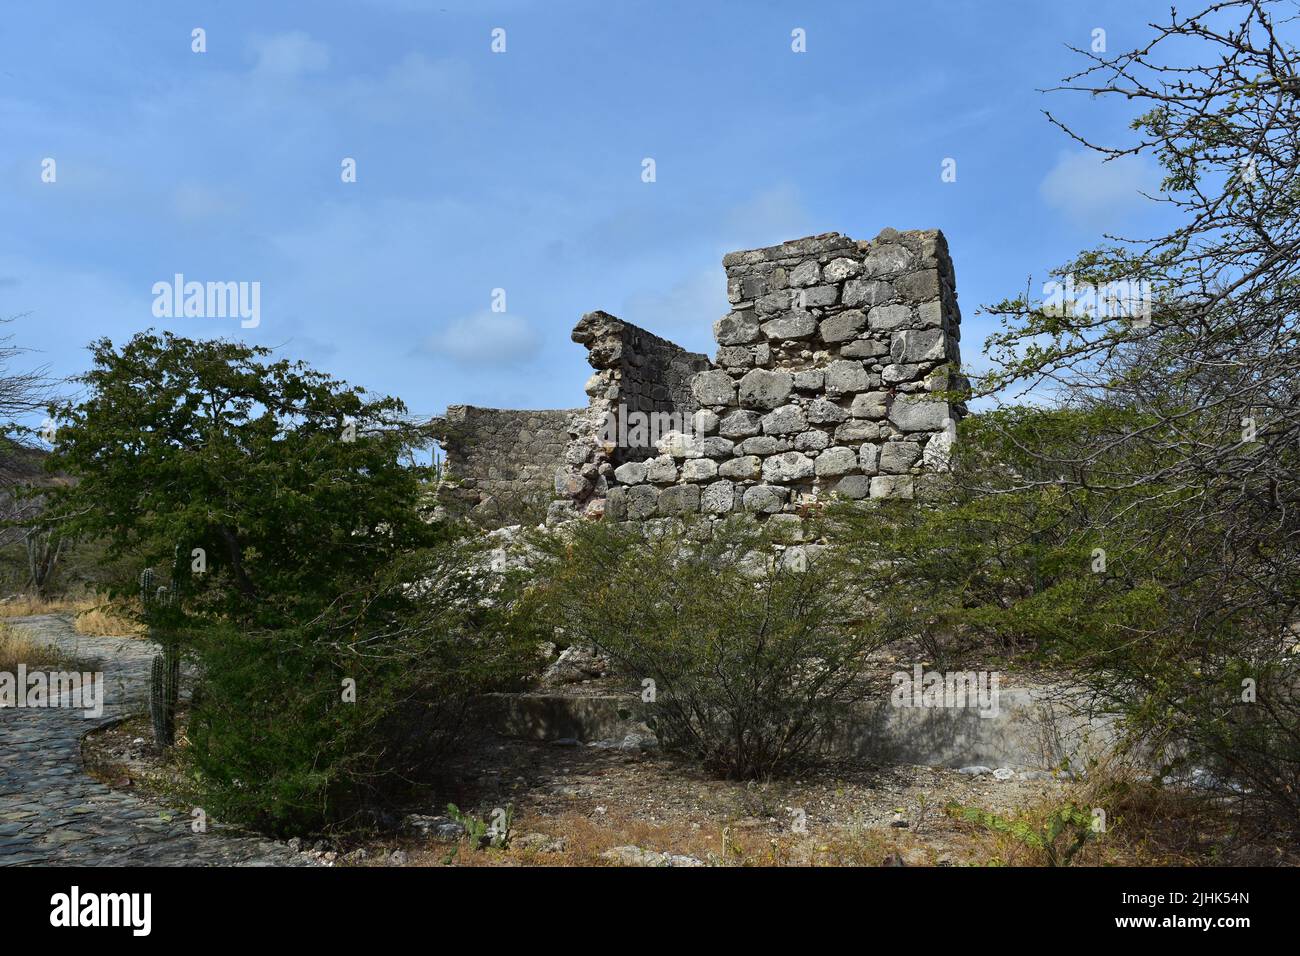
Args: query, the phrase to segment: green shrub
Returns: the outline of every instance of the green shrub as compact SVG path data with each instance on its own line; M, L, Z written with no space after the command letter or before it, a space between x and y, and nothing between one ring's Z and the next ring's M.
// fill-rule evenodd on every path
M591 643L610 656L620 673L639 684L652 680L655 700L650 706L656 731L664 745L695 755L711 770L748 779L785 771L813 755L848 702L861 697L866 657L878 641L863 619L847 568L833 551L822 550L800 571L773 550L772 543L757 527L733 519L706 535L707 526L691 524L645 529L611 523L576 523L561 534L539 535L534 543L543 556L526 613L549 628L560 628L566 640Z
M257 632L217 626L185 636L201 668L191 710L188 757L210 813L278 835L310 833L322 828L366 826L415 786L429 782L447 745L455 740L471 699L478 693L514 687L529 655L505 625L499 603L487 599L508 583L483 571L482 552L474 542L449 543L438 549L408 556L367 587L341 597L334 607L310 625Z

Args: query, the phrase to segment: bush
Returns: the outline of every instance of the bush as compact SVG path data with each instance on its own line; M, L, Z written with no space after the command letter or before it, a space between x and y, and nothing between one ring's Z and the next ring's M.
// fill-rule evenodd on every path
M732 520L706 535L707 525L687 525L645 530L611 523L576 523L559 534L536 536L534 544L543 556L527 613L549 628L559 628L567 640L591 643L610 656L621 673L638 681L654 681L653 722L663 744L696 756L710 769L733 777L750 778L786 771L814 754L848 703L861 697L866 658L878 642L863 620L847 569L834 552L822 549L801 571L773 550L771 541L756 527Z
M874 618L887 640L917 639L934 659L953 665L964 658L1014 652L1087 691L1096 712L1119 715L1127 748L1156 775L1191 776L1239 802L1257 802L1276 820L1300 832L1300 666L1296 629L1296 580L1270 581L1285 597L1275 602L1258 600L1258 585L1292 545L1282 540L1265 549L1243 548L1224 529L1235 517L1203 512L1200 501L1152 481L1140 487L1107 484L1107 476L1141 467L1134 459L1146 453L1114 443L1132 425L1131 416L1103 407L1094 409L1009 409L963 421L952 473L931 499L889 509L837 511L835 535L856 558L858 586L873 596ZM1041 457L1076 462L1079 487L1062 486L1055 466ZM1114 448L1091 463L1083 463L1085 449Z
M515 686L528 655L506 627L498 604L487 597L501 597L508 581L485 572L480 548L473 541L462 541L404 558L372 585L342 597L325 615L308 625L255 632L220 625L187 634L182 644L192 648L200 669L192 704L187 755L209 812L280 836L371 824L414 787L429 782L447 745L454 741L473 695Z

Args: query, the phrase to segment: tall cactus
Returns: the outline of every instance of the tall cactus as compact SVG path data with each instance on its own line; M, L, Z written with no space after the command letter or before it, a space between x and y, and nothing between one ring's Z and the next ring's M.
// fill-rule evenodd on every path
M169 748L175 744L175 717L179 693L179 681L180 659L179 648L174 640L160 639L155 628L150 626L150 638L161 645L162 650L152 661L151 675L150 712L155 742L159 748ZM161 586L155 587L155 577L152 568L146 568L140 575L141 599L147 611L150 606L164 606L171 603L172 595L168 588Z

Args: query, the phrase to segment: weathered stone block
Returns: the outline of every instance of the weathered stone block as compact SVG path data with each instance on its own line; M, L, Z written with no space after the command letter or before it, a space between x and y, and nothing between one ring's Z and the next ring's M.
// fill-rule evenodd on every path
M714 333L716 341L722 346L739 345L759 340L761 334L757 317L752 310L743 310L730 313L714 322Z
M700 510L706 514L725 514L734 510L736 503L735 484L727 480L719 480L706 485L701 491Z
M763 457L779 452L778 441L774 436L753 436L740 443L739 450L743 455L757 455Z
M921 445L915 442L893 441L884 443L881 449L880 460L880 470L885 473L894 474L906 474L921 456Z
M725 437L733 439L756 435L761 431L761 415L757 412L746 410L739 410L726 415L719 424L719 434Z
M708 458L687 459L682 468L682 479L688 482L701 482L710 480L717 476L718 466L716 462Z
M835 344L856 338L861 331L867 326L867 315L860 309L851 309L823 319L820 325L820 332L822 340L829 344Z
M793 378L794 389L801 391L815 392L822 389L824 385L824 372L819 369L806 369L795 372Z
M842 296L842 304L853 307L870 307L891 301L895 296L895 292L890 282L871 279L854 279L845 284Z
M839 480L832 490L834 494L853 500L859 500L867 498L870 492L870 478L864 475L847 475Z
M887 410L887 392L867 392L856 395L850 408L850 415L855 418L880 419L885 417Z
M719 436L712 436L698 440L698 446L702 455L709 458L725 458L733 454L735 444L732 440Z
M625 509L627 520L638 521L648 519L656 513L659 493L658 489L650 485L638 485L626 489L625 502Z
M782 314L776 318L762 324L761 328L764 335L770 340L776 341L787 340L796 340L810 337L817 331L817 323L813 316L805 311L791 311Z
M810 403L807 410L807 417L810 422L818 424L836 424L844 421L850 416L847 410L824 398L819 398Z
M763 462L762 473L764 481L776 483L794 481L812 477L814 473L814 461L801 453L792 451L769 457Z
M832 260L823 268L823 276L827 282L839 283L858 275L862 269L861 263L854 259L841 257Z
M920 363L940 360L945 357L946 337L941 329L921 329L919 330L904 330L893 333L891 345L891 357L895 363Z
M909 475L882 475L871 478L870 487L870 497L874 499L891 498L911 499L914 495L913 477Z
M659 493L658 508L659 513L666 516L685 515L699 512L701 497L699 485L676 485L664 489Z
M749 512L774 514L780 512L789 495L789 490L783 487L768 485L754 485L744 491L742 500L744 509Z
M645 481L647 476L647 465L642 462L628 462L614 469L614 477L622 485L637 485Z
M803 431L807 428L808 423L804 409L797 405L789 404L782 406L762 418L762 425L764 433L770 435L782 435L795 433Z
M874 332L891 332L912 325L914 321L914 315L912 307L907 305L880 305L871 309L868 315L868 326Z
M840 347L840 355L845 358L879 358L889 354L889 346L884 342L873 339L859 338L845 343Z
M866 390L869 386L869 375L860 361L840 359L832 362L825 368L825 389L828 396L833 397Z
M890 408L888 416L890 422L904 432L941 430L949 419L949 408L946 402L932 400L904 395L897 397Z
M880 447L873 443L866 443L859 448L859 470L866 475L876 475L879 470Z
M650 460L647 465L647 481L656 484L670 484L676 481L678 477L678 469L672 456L668 455L661 455Z
M719 369L697 373L692 380L692 393L701 405L728 405L734 403L736 388L734 381L726 371Z
M746 455L721 462L718 468L718 475L723 478L742 480L757 480L761 473L761 459L754 455Z
M830 437L826 432L814 429L796 435L794 441L794 451L819 451L828 447L830 443Z
M872 441L878 438L880 433L880 428L875 422L861 419L852 419L841 424L835 429L834 436L836 442L845 443L855 443L865 441Z
M820 277L820 266L816 260L806 260L795 267L789 274L790 285L797 287L811 286L817 283Z
M785 403L793 388L793 377L789 372L764 369L753 369L745 374L739 384L739 403L746 408L773 409Z
M832 447L822 452L815 460L815 474L819 477L826 477L844 475L858 468L858 455L848 447Z

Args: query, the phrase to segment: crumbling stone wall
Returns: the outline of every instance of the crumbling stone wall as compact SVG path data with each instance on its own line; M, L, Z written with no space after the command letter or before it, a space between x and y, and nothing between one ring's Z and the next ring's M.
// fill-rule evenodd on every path
M732 312L716 322L717 362L691 377L691 398L676 400L694 413L682 433L661 437L653 456L596 441L590 431L576 438L555 487L565 500L551 510L553 519L574 508L624 521L697 514L721 516L742 510L760 518L797 512L808 503L834 495L850 499L913 497L924 471L944 466L964 406L945 397L967 387L960 373L959 324L955 276L944 238L938 231L899 232L888 228L869 243L831 233L724 256ZM607 412L609 353L618 352L621 341L612 316L592 312L575 330L574 339L588 345L597 374L588 385L592 417Z
M646 438L647 431L637 427L640 423L689 420L699 406L692 385L697 374L712 367L706 355L687 351L671 342L601 310L585 314L572 332L573 340L588 347L588 363L596 370L584 386L590 400L588 408L570 422L573 439L568 447L565 464L555 473L555 492L561 497L552 505L550 520L558 520L581 513L593 518L602 515L606 494L616 467L629 460L640 460L658 451Z
M552 410L514 410L452 405L443 416L430 422L430 432L446 452L446 479L439 491L439 501L456 514L472 513L489 524L518 522L521 512L540 503L543 510L553 495L553 477L574 437L570 428L574 418L584 413L584 409Z

